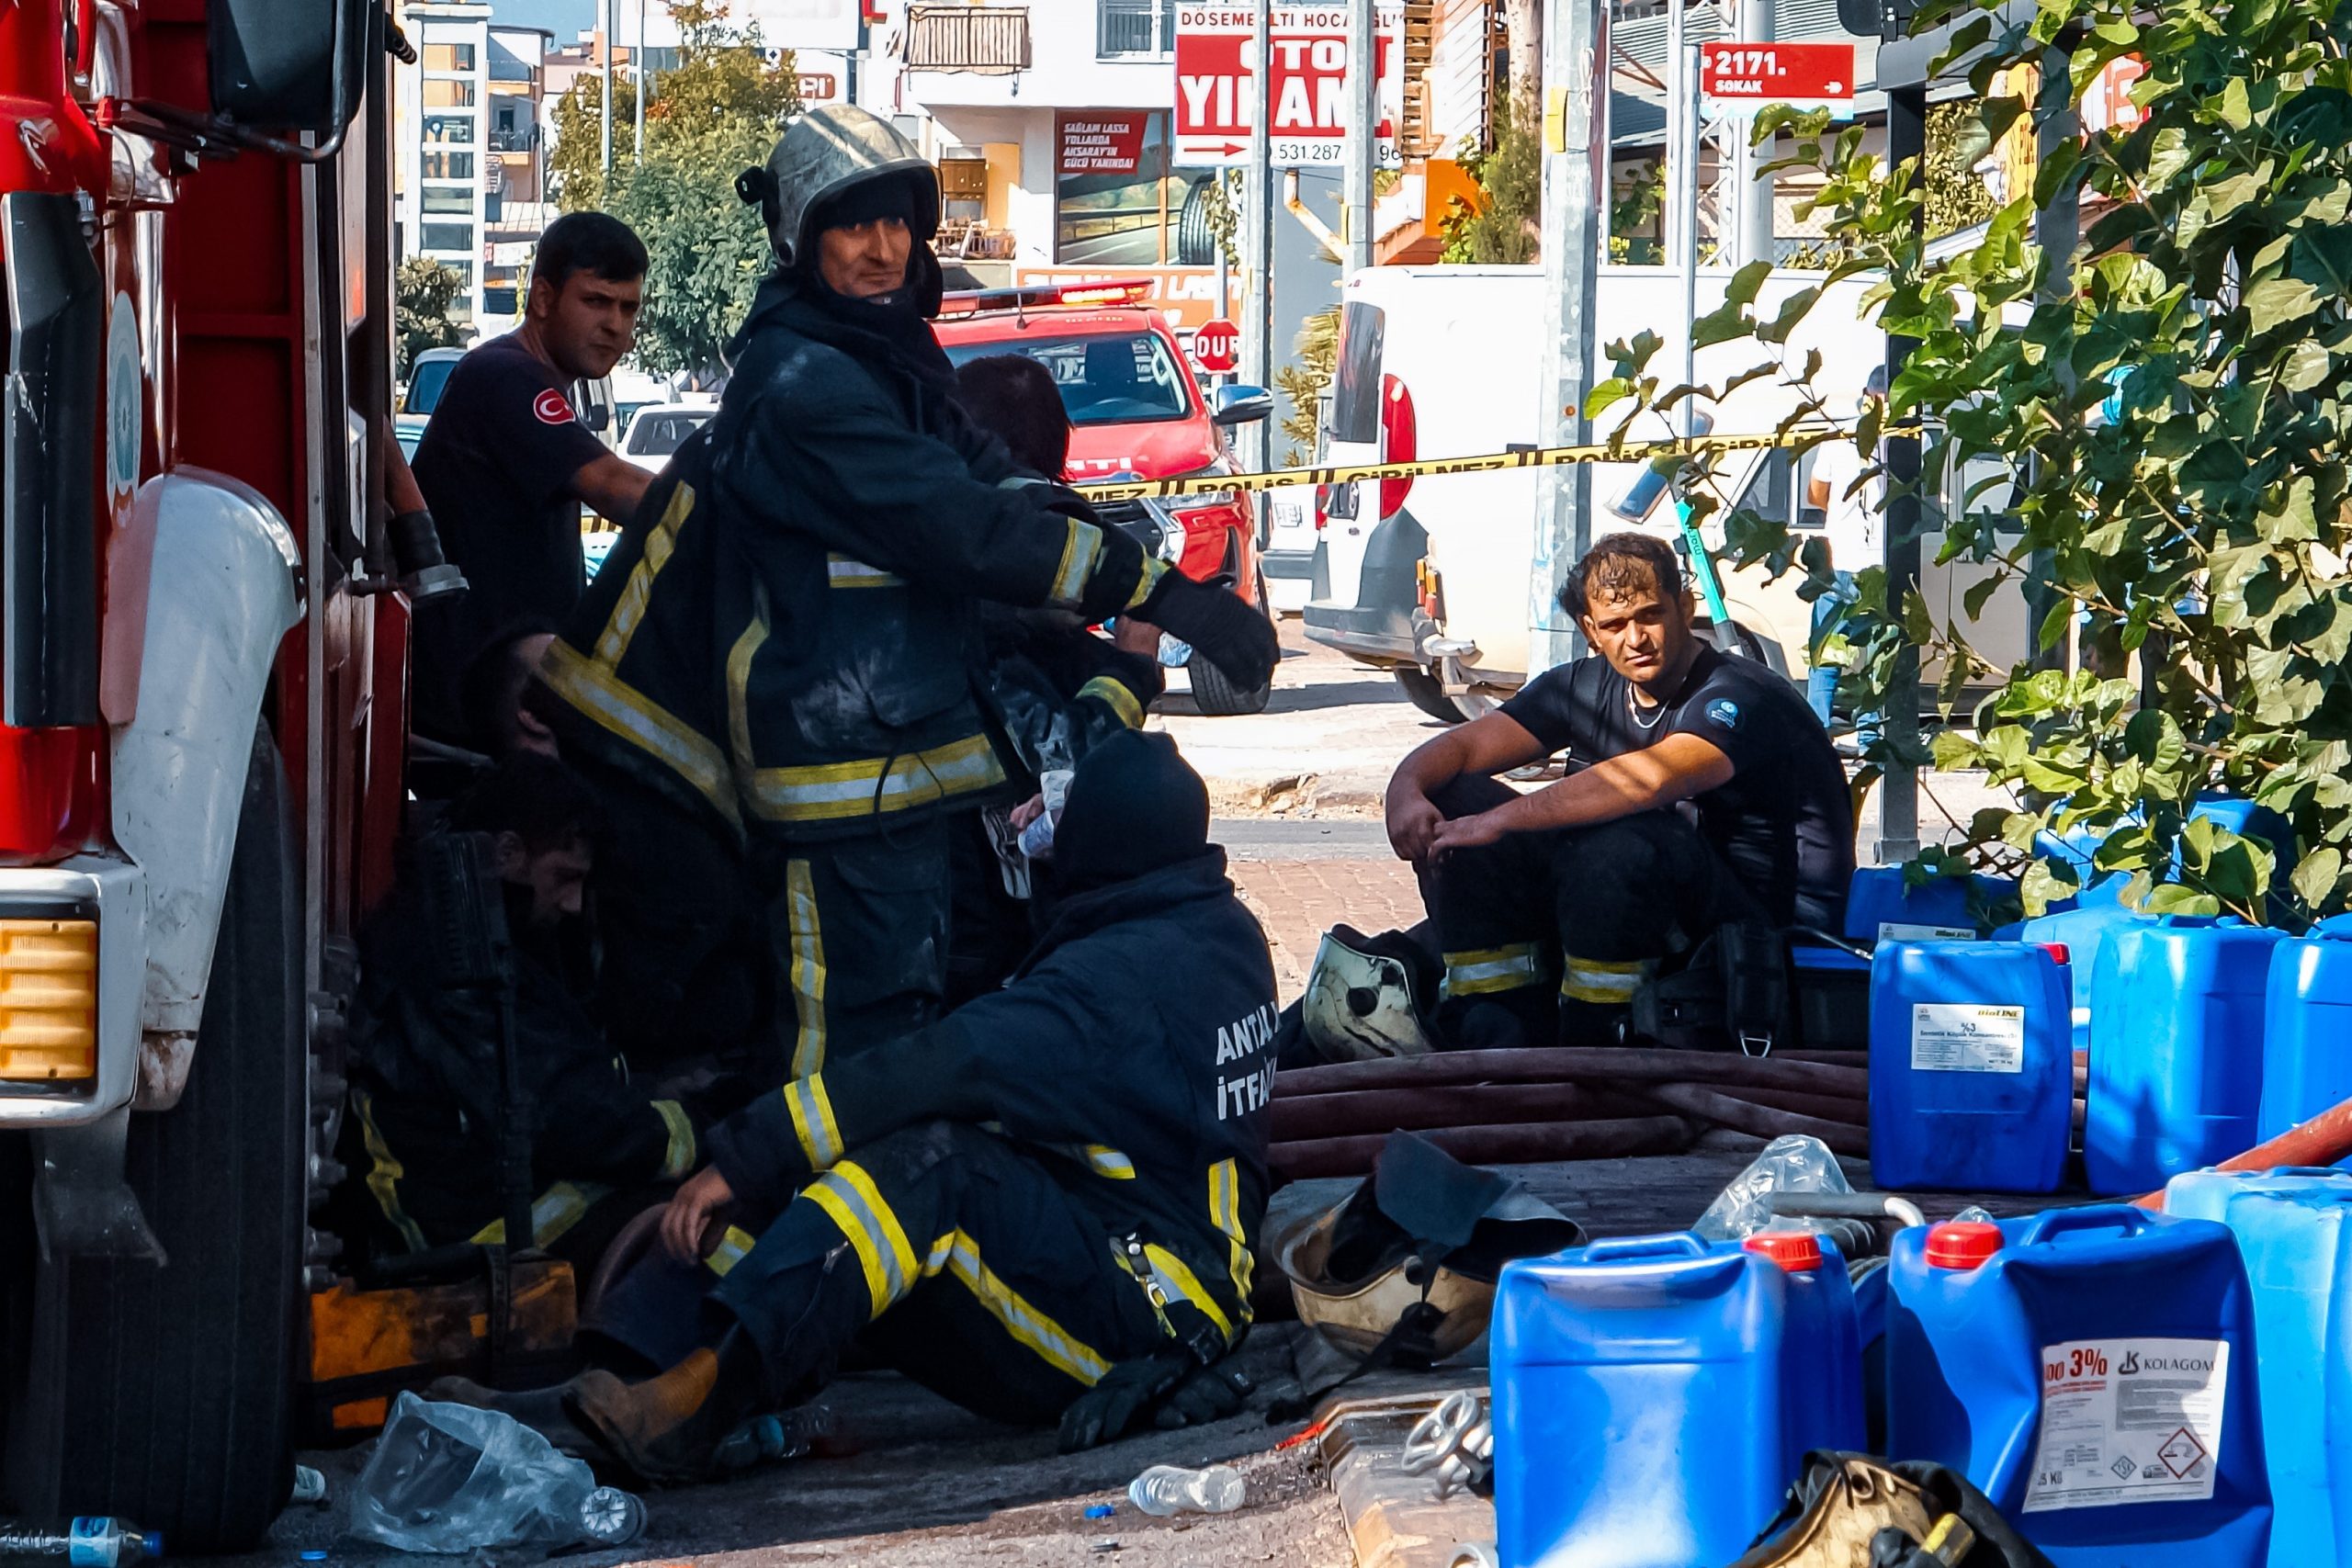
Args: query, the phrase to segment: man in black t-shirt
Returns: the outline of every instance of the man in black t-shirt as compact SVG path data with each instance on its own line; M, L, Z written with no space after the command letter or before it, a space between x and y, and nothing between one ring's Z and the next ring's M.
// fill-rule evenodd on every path
M607 375L631 346L649 257L628 226L603 213L567 214L547 228L537 247L524 322L514 332L477 345L452 369L418 447L413 469L436 524L445 554L466 576L469 590L460 600L421 607L417 615L413 701L414 727L435 739L482 748L489 739L469 733L463 706L469 667L512 637L558 625L576 604L585 585L580 515L583 502L618 527L628 523L653 477L613 453L575 416L570 389Z
M1655 966L1734 919L1836 929L1853 869L1853 825L1847 780L1825 731L1795 687L1759 663L1724 656L1696 636L1691 598L1671 548L1649 536L1619 533L1600 539L1572 572L1560 598L1597 654L1542 674L1495 713L1447 732L1408 756L1387 788L1386 826L1396 854L1416 863L1448 966L1440 1035L1453 1046L1611 1043L1636 987ZM1492 777L1566 750L1573 769L1566 779L1523 795Z

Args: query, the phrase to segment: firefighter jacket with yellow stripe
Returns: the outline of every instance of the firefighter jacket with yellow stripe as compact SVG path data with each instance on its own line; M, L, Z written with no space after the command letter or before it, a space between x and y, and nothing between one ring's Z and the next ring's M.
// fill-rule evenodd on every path
M709 1156L739 1197L773 1211L807 1180L885 1134L912 1123L948 1119L1002 1129L1102 1221L1105 1240L1183 1338L1204 1318L1227 1344L1249 1317L1248 1297L1267 1193L1267 1115L1274 1066L1275 985L1264 936L1227 880L1223 850L1216 849L1142 877L1074 896L1057 907L1040 942L1004 989L965 1005L936 1024L792 1081L711 1130Z
M422 901L404 885L364 933L362 981L355 1020L350 1105L362 1147L356 1152L386 1251L416 1251L477 1238L500 1221L501 1039L498 998L490 989L445 987L432 960L436 942ZM534 933L514 945L512 1004L517 1064L531 1105L535 1209L540 1212L542 1244L603 1190L684 1176L698 1163L695 1116L675 1100L657 1098L650 1082L631 1077L581 1003L559 952Z
M1016 470L1001 445L977 429L944 391L878 350L869 354L781 278L769 279L736 344L736 368L716 417L665 468L539 672L571 715L554 721L563 739L657 772L665 786L743 832L801 840L863 833L975 799L1005 781L974 699L981 671L976 602L1061 606L1094 622L1140 603L1163 569L1124 534L1098 523L1073 493Z

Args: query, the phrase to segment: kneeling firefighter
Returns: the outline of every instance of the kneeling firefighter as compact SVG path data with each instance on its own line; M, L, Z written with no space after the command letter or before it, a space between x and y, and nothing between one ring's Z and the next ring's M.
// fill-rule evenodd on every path
M1220 1362L1244 1331L1263 1206L1275 986L1264 936L1227 880L1222 852L1209 844L1206 788L1165 736L1127 733L1107 739L1079 762L1046 871L1055 911L1039 943L1004 989L972 1001L929 1027L800 1077L713 1130L710 1167L680 1190L662 1220L667 1259L647 1265L630 1283L679 1306L639 1314L648 1335L685 1334L662 1352L637 1336L607 1365L666 1359L667 1371L630 1384L609 1370L583 1373L565 1392L566 1415L605 1455L649 1480L690 1479L711 1470L743 1421L814 1394L854 1339L941 1394L996 1420L1059 1424L1066 1450L1114 1438L1150 1414L1165 1426L1235 1413L1240 1390ZM1184 984L1160 981L1171 952L1186 954ZM510 1406L545 1425L544 1400Z
M792 1074L807 1077L838 1056L916 1030L936 1014L945 984L950 816L1001 792L1006 775L972 697L979 674L977 602L1071 608L1090 621L1134 612L1166 626L1240 682L1262 682L1279 653L1271 626L1233 596L1167 570L1124 535L1101 525L1075 494L1023 469L957 409L954 372L927 321L941 304L942 274L928 244L941 214L936 173L900 133L865 110L832 105L802 116L738 190L759 203L778 258L729 353L735 369L715 420L676 456L540 672L569 714L560 739L637 769L743 839L768 906L780 995L792 1002Z

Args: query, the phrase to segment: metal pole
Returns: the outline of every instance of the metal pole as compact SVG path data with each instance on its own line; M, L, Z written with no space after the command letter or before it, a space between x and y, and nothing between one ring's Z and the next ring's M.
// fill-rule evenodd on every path
M1882 821L1876 858L1882 863L1905 863L1918 854L1917 782L1914 766L1906 760L1918 750L1918 649L1905 642L1900 647L1886 693L1884 732L1890 756L1881 787ZM1890 612L1898 615L1919 581L1921 506L1916 485L1921 469L1921 444L1915 434L1889 436L1884 443L1887 496L1886 603ZM1911 160L1913 186L1920 184L1924 164L1927 91L1925 83L1890 88L1886 152L1891 168ZM1886 343L1886 366L1890 385L1897 378L1916 341L1889 334ZM1924 209L1915 220L1915 233L1924 240Z
M614 0L600 0L600 52L602 56L601 163L602 173L608 177L612 167L613 65Z
M1271 164L1271 0L1257 0L1252 34L1251 111L1246 176L1247 243L1243 259L1246 291L1244 320L1241 323L1246 377L1250 385L1272 385L1272 272L1274 246L1274 177ZM1257 423L1254 446L1259 472L1270 468L1274 442L1270 421Z
M1671 47L1672 81L1677 86L1680 111L1670 117L1668 129L1673 147L1673 164L1680 170L1679 192L1680 203L1675 246L1683 326L1680 382L1685 386L1695 385L1695 340L1690 325L1696 321L1701 178L1699 164L1702 141L1698 96L1697 49L1680 39L1683 6L1677 0L1670 15L1677 19L1677 40ZM1687 439L1694 434L1696 399L1686 397L1677 405L1676 433Z
M1686 203L1682 184L1689 173L1683 152L1681 128L1691 111L1686 100L1681 68L1685 39L1685 0L1668 0L1666 63L1666 127L1660 152L1666 165L1661 220L1666 256L1670 265L1680 254L1681 234L1686 220Z
M1749 132L1753 128L1744 123L1736 126L1735 168L1731 187L1736 194L1741 220L1735 231L1736 243L1727 248L1735 267L1759 260L1777 260L1773 175L1758 172L1772 160L1772 143L1756 146ZM1739 39L1744 42L1768 44L1775 40L1774 0L1738 0Z
M1598 337L1595 294L1608 185L1607 94L1608 0L1554 0L1544 7L1542 197L1542 255L1545 276L1544 343L1551 344L1536 434L1547 445L1582 445L1592 438L1583 405L1593 382ZM1531 566L1529 677L1572 660L1584 652L1580 631L1557 604L1567 573L1591 544L1591 466L1577 464L1545 468L1540 478Z
M632 59L634 89L634 160L641 164L644 155L644 134L647 85L645 33L646 29L646 0L638 0L636 49Z
M1377 26L1375 0L1351 0L1349 13L1348 117L1345 127L1344 231L1347 246L1346 264L1349 274L1373 265L1374 170L1376 159L1375 138L1380 96L1375 62Z

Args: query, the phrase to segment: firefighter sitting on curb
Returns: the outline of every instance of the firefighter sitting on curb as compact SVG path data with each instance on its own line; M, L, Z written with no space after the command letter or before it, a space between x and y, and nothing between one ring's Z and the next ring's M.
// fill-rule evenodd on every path
M677 1099L660 1098L647 1081L631 1079L582 1001L590 988L585 895L599 824L593 796L559 761L528 752L510 758L455 806L447 832L489 836L495 886L428 886L425 867L453 864L415 852L390 902L366 930L351 1100L379 1253L421 1252L462 1242L505 1242L499 1156L503 1122L502 1012L509 1015L532 1134L533 1241L586 1269L621 1225L694 1168L698 1151L695 1119ZM476 898L503 906L511 950L503 998L468 956L449 954L451 928L483 925L450 916Z
M1446 965L1436 1033L1445 1048L1615 1043L1638 985L1661 959L1685 953L1717 929L1739 919L1838 931L1853 867L1853 823L1847 781L1827 736L1796 688L1762 664L1721 654L1694 630L1692 599L1671 547L1651 536L1623 532L1600 539L1567 578L1560 605L1577 621L1595 654L1538 676L1498 710L1445 733L1410 753L1388 784L1385 817L1392 848L1417 866ZM1564 779L1523 795L1493 777L1566 750L1573 771Z
M1089 623L1134 611L1169 627L1243 682L1263 681L1279 653L1272 627L1236 596L1167 570L1067 491L1020 468L955 405L955 374L931 329L943 281L928 243L940 219L937 173L889 123L854 107L823 106L794 120L763 170L746 172L738 188L757 198L780 265L763 282L729 357L735 367L716 418L677 453L538 673L570 716L554 723L565 752L633 769L744 841L769 919L793 1076L801 1077L935 1019L945 990L950 818L1001 792L1006 774L971 694L982 673L972 616L978 600L1074 609Z
M752 1416L811 1398L854 1339L937 1393L992 1419L1060 1426L1066 1450L1113 1438L1151 1416L1166 1426L1235 1414L1247 1385L1217 1364L1243 1333L1263 1203L1275 987L1265 938L1227 880L1223 852L1207 842L1207 792L1166 736L1128 733L1103 741L1080 761L1045 863L1055 908L1042 940L1007 987L912 1033L797 1079L712 1131L711 1167L682 1188L663 1218L664 1273L724 1277L684 1299L701 1316L673 1366L634 1384L599 1369L568 1384L562 1406L594 1450L649 1481L689 1481L712 1470L722 1441ZM721 1224L728 1210L775 1215L756 1235ZM548 1403L527 1395L498 1403L549 1427ZM1163 983L1170 953L1185 954L1185 984Z

